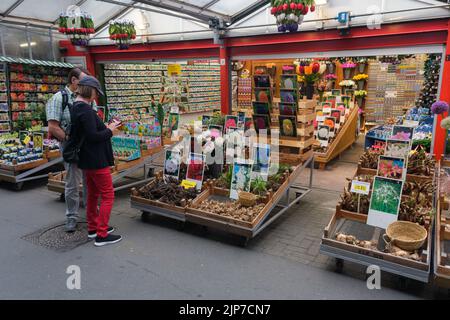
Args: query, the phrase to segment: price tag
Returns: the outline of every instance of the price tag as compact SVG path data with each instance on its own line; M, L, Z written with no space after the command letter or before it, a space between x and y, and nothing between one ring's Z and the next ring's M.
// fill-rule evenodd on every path
M23 141L24 144L27 145L28 145L31 140L30 136L26 136Z
M386 91L385 94L385 98L397 98L397 96L398 92L396 91Z
M181 186L185 188L185 189L189 189L197 187L195 186L198 184L194 181L183 180L181 184Z
M181 75L181 65L177 64L172 64L168 65L168 75L171 76L177 76Z
M368 195L370 191L371 184L367 182L357 181L358 180L353 180L352 183L350 192L358 194Z
M179 112L179 107L177 106L172 106L170 110L170 113L178 114Z

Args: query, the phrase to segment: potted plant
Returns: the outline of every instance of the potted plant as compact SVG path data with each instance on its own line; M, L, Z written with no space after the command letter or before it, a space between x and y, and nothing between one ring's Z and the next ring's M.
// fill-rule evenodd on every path
M342 89L342 94L345 94L345 90L348 89L353 89L355 86L355 82L352 80L344 80L340 82L339 85Z
M367 91L365 90L359 90L355 91L355 97L359 107L361 108L363 103L364 98L367 96Z
M324 93L327 87L327 85L326 81L323 80L319 81L319 82L317 86L317 90L319 94L319 102L322 102L323 100Z
M129 20L123 19L121 20L114 20L110 22L109 27L109 35L111 40L114 40L118 48L122 50L124 49L128 49L132 39L133 40L136 39L136 32L134 22Z
M320 79L321 74L320 72L325 68L322 68L320 64L317 62L313 62L310 64L305 66L303 65L298 66L298 74L303 77L303 82L305 85L305 91L307 98L308 99L312 99L314 94L314 86L316 82Z
M358 69L359 73L364 73L365 71L365 70L367 63L367 59L362 57L357 60L358 65Z
M327 69L330 74L334 74L335 72L335 62L330 60L326 62Z
M161 145L163 146L164 144L164 135L163 131L164 121L168 111L164 104L165 104L165 95L161 95L160 100L156 102L153 95L151 95L151 101L150 108L155 118L159 123L161 129L160 132Z
M352 71L355 69L356 65L356 64L351 61L347 61L347 62L341 65L344 71L344 77L345 79L349 79L351 76Z
M90 35L95 32L94 23L92 17L88 14L84 12L69 12L65 13L61 13L58 20L59 29L57 30L61 33L65 34L70 40L73 45L80 46L87 46L88 44Z
M314 12L315 8L314 0L271 0L271 14L275 16L277 23L279 32L287 32L285 31L293 32L297 31L299 26L303 21L304 17L309 11Z
M357 85L357 89L359 90L363 90L364 89L365 81L367 81L368 77L368 75L366 74L358 74L353 77L353 80L356 81Z
M325 75L325 80L327 80L328 81L327 86L329 90L334 89L335 86L335 82L337 78L336 74L332 73Z

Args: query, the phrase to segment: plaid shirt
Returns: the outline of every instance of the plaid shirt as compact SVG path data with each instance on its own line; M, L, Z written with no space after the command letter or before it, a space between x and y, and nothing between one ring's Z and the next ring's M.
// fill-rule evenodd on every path
M61 128L67 133L67 129L69 128L71 121L69 106L66 107L63 114L62 106L63 102L62 92L58 92L51 97L47 103L46 108L47 121L54 120L59 122ZM73 104L76 96L76 94L70 90L71 89L67 86L63 89L67 92L68 98L68 104L71 105ZM97 111L97 106L95 101L93 101L92 106Z

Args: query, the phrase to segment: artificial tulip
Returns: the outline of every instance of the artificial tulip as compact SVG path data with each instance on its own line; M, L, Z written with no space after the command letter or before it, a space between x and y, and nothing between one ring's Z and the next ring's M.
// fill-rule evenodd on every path
M291 10L295 10L296 8L296 4L294 3L290 3L290 8Z
M302 3L299 3L297 6L297 8L298 10L303 12L304 6Z
M315 11L315 7L313 4L310 8L310 11L313 12Z
M285 3L283 6L283 11L287 11L288 7L288 4Z
M276 6L275 8L274 6L271 10L271 14L274 15L276 14L277 10Z
M314 63L313 63L311 67L312 67L312 72L314 73L318 73L320 69L320 64L316 62Z
M299 72L300 74L304 74L305 72L305 67L301 65L299 67Z
M311 66L306 66L305 65L304 70L305 75L310 75L314 72L313 71Z

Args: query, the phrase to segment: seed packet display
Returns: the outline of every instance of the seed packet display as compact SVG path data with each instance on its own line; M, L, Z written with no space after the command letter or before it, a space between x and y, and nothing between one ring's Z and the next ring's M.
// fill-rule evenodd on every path
M264 115L254 114L253 117L254 127L257 133L260 134L262 130L266 130L266 134L270 134L270 120L268 115Z
M269 103L263 102L253 102L253 114L270 114L270 107Z
M321 102L321 106L324 110L324 108L328 108L331 109L332 107L332 103L330 102Z
M331 138L334 137L334 134L336 130L336 118L330 117L325 117L325 121L322 123L326 126L329 126L330 128L330 136Z
M389 156L380 155L379 157L377 175L382 177L400 180L404 180L406 177L406 165L405 158L387 157Z
M367 224L369 225L386 229L389 224L398 220L398 216L401 200L403 185L403 180L397 180L376 176L374 179L368 215Z
M232 179L230 189L230 198L236 200L238 199L239 195L239 191L250 192L251 180L251 176L252 166L251 164L240 159L238 159L233 163Z
M196 183L196 188L197 190L201 190L203 180L204 176L205 164L205 155L199 154L191 153L189 157L186 178L186 180L191 181Z
M280 85L281 89L293 89L297 88L297 75L282 75L281 77L281 81Z
M297 108L296 104L292 104L280 103L279 105L279 109L280 115L291 116L296 116L297 114Z
M237 127L238 125L238 117L236 116L231 115L227 115L225 119L225 126L224 128L226 133L229 127Z
M279 116L280 134L281 136L290 137L297 137L297 124L296 117L294 116Z
M246 116L245 112L238 112L238 125L243 126L245 121L245 114Z
M394 157L407 159L411 148L410 141L404 141L400 140L388 139L386 142L385 151L384 155Z
M330 132L330 127L326 125L318 125L317 136L317 140L319 140L320 144L320 146L325 147L327 147L329 142Z
M34 148L38 148L43 149L43 147L44 133L38 132L34 132L33 135L33 146Z
M244 131L250 130L252 126L253 122L253 118L251 117L245 117L244 127Z
M324 112L322 111L317 111L316 114L316 122L319 123L323 123L325 120Z
M298 92L294 90L285 90L281 89L280 91L280 95L281 103L298 103Z
M330 116L335 118L336 119L336 123L340 123L341 118L342 114L340 110L338 109L332 109L330 113Z
M263 102L268 103L272 101L272 98L270 89L255 89L255 98L257 102Z
M254 84L256 88L269 88L270 86L270 79L269 75L255 75L254 78Z
M26 145L25 141L26 137L30 136L28 131L19 131L19 140L22 145Z
M404 126L394 125L392 130L392 134L391 139L397 140L408 141L412 140L412 138L414 134L414 127Z
M209 125L208 129L210 130L211 134L211 136L215 138L220 137L222 137L223 133L223 127L219 125Z
M270 145L266 144L257 144L251 149L253 150L252 157L253 162L251 179L255 179L259 177L266 181L268 180L269 171L270 165L270 158L271 154Z
M180 166L181 162L181 153L178 151L167 150L165 154L164 171L164 175L173 177L177 179L179 179Z
M341 95L341 90L337 89L333 89L332 91L331 89L331 95L334 96L335 99L336 97Z
M169 123L170 131L171 133L177 130L178 130L179 122L180 118L180 114L178 113L170 113L170 118Z
M208 115L202 115L202 126L208 126L210 121L212 117Z

